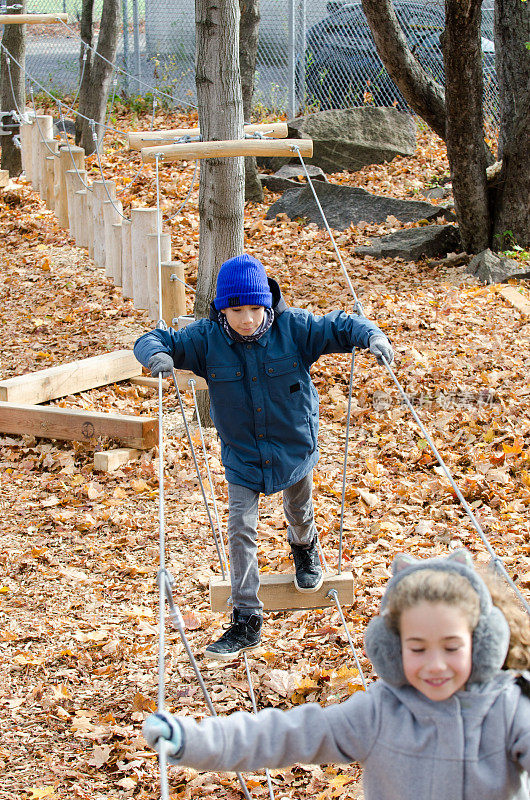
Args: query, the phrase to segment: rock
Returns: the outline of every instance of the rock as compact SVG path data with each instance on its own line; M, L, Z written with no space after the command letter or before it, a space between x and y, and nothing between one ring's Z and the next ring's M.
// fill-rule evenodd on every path
M449 190L441 186L421 190L422 196L430 200L435 199L442 199L449 196L450 192Z
M360 255L368 255L376 257L396 257L413 261L425 257L434 257L454 251L461 246L458 228L453 225L433 225L416 228L405 229L373 240L370 246L362 246L355 248L355 254Z
M313 186L324 211L330 227L341 230L363 221L376 224L384 222L389 214L404 222L410 222L444 216L448 220L454 220L452 212L423 201L408 201L374 195L361 188L319 182L315 182ZM291 218L305 218L321 227L325 227L321 214L316 203L310 185L299 188L289 188L280 199L269 208L266 218L271 219L280 213L285 213Z
M301 182L296 178L302 178L304 185L307 181L305 170L301 164L288 164L283 166L273 175L263 174L259 174L259 178L263 186L272 191L284 191L290 188L300 188ZM312 165L306 165L307 171L312 180L319 180L327 182L327 178L325 174L319 167Z
M67 135L75 136L75 120L64 117L60 118L54 118L53 123L53 127L54 133L59 135L63 138L65 138L65 130Z
M304 159L305 163L318 166L328 173L343 171L356 171L367 165L391 161L396 155L409 156L414 154L416 141L416 129L411 115L389 108L359 107L361 108L334 109L318 112L293 119L288 122L288 138L311 138L313 142L313 158ZM259 165L273 170L288 162L285 158L258 159ZM298 158L292 158L290 164L300 163Z
M290 179L295 179L300 176L306 180L306 172L301 164L288 164L283 166L275 173L275 177L278 177ZM320 180L326 182L328 182L326 175L320 167L310 164L306 166L307 172L312 180Z
M500 283L511 278L524 278L528 277L528 273L521 270L521 266L516 260L494 254L490 249L486 249L472 258L466 271L470 274L474 275L477 279L486 284Z

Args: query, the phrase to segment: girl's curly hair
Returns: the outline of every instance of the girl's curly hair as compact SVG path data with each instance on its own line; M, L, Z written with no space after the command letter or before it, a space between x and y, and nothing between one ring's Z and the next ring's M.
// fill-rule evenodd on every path
M491 594L493 603L502 611L508 623L510 630L510 641L507 655L503 667L505 669L512 669L518 671L530 670L530 617L520 605L505 583L490 571L480 573Z

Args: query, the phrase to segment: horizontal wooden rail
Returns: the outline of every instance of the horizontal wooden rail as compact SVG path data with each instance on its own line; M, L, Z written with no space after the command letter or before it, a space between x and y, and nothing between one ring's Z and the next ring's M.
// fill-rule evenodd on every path
M323 584L317 592L303 593L296 590L294 583L294 573L260 573L260 582L259 597L264 605L264 610L284 610L314 608L322 608L334 605L334 600L327 596L331 589L336 590L340 602L351 606L354 601L354 581L352 572L332 573L327 571L324 575ZM231 592L230 581L214 577L210 582L210 604L212 611L226 612Z
M63 13L59 13L55 14L0 14L0 24L53 24L61 22L68 22L68 15Z
M143 370L131 350L121 350L67 363L0 381L0 400L5 402L38 404L83 391L141 375Z
M164 145L174 143L176 140L185 136L195 137L199 136L200 132L199 126L194 128L188 128L166 129L154 131L141 131L129 132L128 136L129 146L130 150L140 150L144 147L152 145ZM248 134L259 133L270 138L286 138L288 131L287 123L283 122L244 125L244 131Z
M108 437L119 441L128 447L146 450L158 443L158 422L156 418L44 406L22 405L0 402L0 432L15 435L27 435L52 439L87 442L100 437Z
M275 140L257 139L240 139L242 140L194 142L154 147L146 147L141 149L142 162L154 162L157 155L161 156L163 162L172 162L184 159L193 159L250 156L280 156L295 157L293 148L298 147L302 156L310 158L313 153L313 143L311 139L279 139Z
M190 389L189 380L192 379L196 382L195 390L200 390L208 388L205 380L190 371L182 370L175 370L175 373L179 390L185 390ZM135 385L156 389L158 386L158 378L147 376L132 378L130 382ZM164 379L162 383L163 390L174 389L174 384L172 380Z

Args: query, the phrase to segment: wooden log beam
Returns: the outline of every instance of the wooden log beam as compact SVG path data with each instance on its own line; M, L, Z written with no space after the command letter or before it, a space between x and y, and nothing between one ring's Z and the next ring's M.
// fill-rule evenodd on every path
M326 572L321 588L315 593L302 593L297 591L294 585L294 573L261 573L260 578L259 598L264 604L264 610L270 611L321 608L335 605L335 601L326 595L334 588L337 592L338 598L341 604L352 605L354 601L354 581L352 572L343 572L339 574ZM230 581L214 577L210 582L210 605L212 611L225 612L228 608L228 602L231 592Z
M186 390L190 388L189 381L193 378L196 382L196 390L208 389L207 383L204 379L187 370L175 370L175 373L179 390ZM130 382L134 385L137 385L155 389L158 387L158 378L146 376L132 378ZM174 387L173 380L163 379L162 386L165 391Z
M156 418L44 406L26 405L0 402L0 432L15 435L28 435L44 438L86 442L103 437L108 437L119 441L129 448L149 449L158 443L158 422Z
M35 404L42 403L82 391L141 375L142 369L131 350L120 350L114 352L79 360L0 381L0 401L15 403L28 403Z
M523 316L530 316L530 303L526 297L517 290L519 289L515 286L506 285L508 286L499 286L497 289L498 293L513 307L517 309Z
M94 468L99 471L106 472L111 472L129 461L138 458L141 450L128 448L119 448L106 451L98 451L94 453Z
M64 13L59 13L53 14L0 14L0 24L57 24L61 22L68 22L68 15Z
M301 155L310 158L313 154L313 143L311 139L279 139L275 140L257 139L239 139L241 140L194 142L154 147L142 147L141 152L142 161L146 163L155 162L157 154L165 162L172 162L180 160L193 160L197 159L248 156L288 156L292 158L296 155L294 148L298 147Z
M177 140L185 136L196 137L200 135L200 130L197 126L196 128L187 128L167 129L155 131L142 131L128 132L129 149L139 151L144 147L152 145L164 145L173 143ZM260 133L264 136L271 138L286 138L289 130L286 122L277 122L275 123L262 123L245 125L244 130L246 134Z

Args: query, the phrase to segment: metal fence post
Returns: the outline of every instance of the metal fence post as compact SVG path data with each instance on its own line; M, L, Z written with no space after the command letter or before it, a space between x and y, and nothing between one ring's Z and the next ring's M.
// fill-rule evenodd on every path
M124 88L126 96L129 97L130 93L129 78L129 40L128 17L128 0L122 0L123 39L123 66L125 74L124 77Z
M138 87L137 90L139 94L141 91L141 86L140 82L141 78L140 44L139 37L139 23L138 4L138 0L133 0L132 4L133 12L133 35L134 45L135 69Z
M289 0L288 9L289 13L288 26L288 114L290 119L294 118L296 111L296 85L295 81L296 61L296 27L295 0Z

